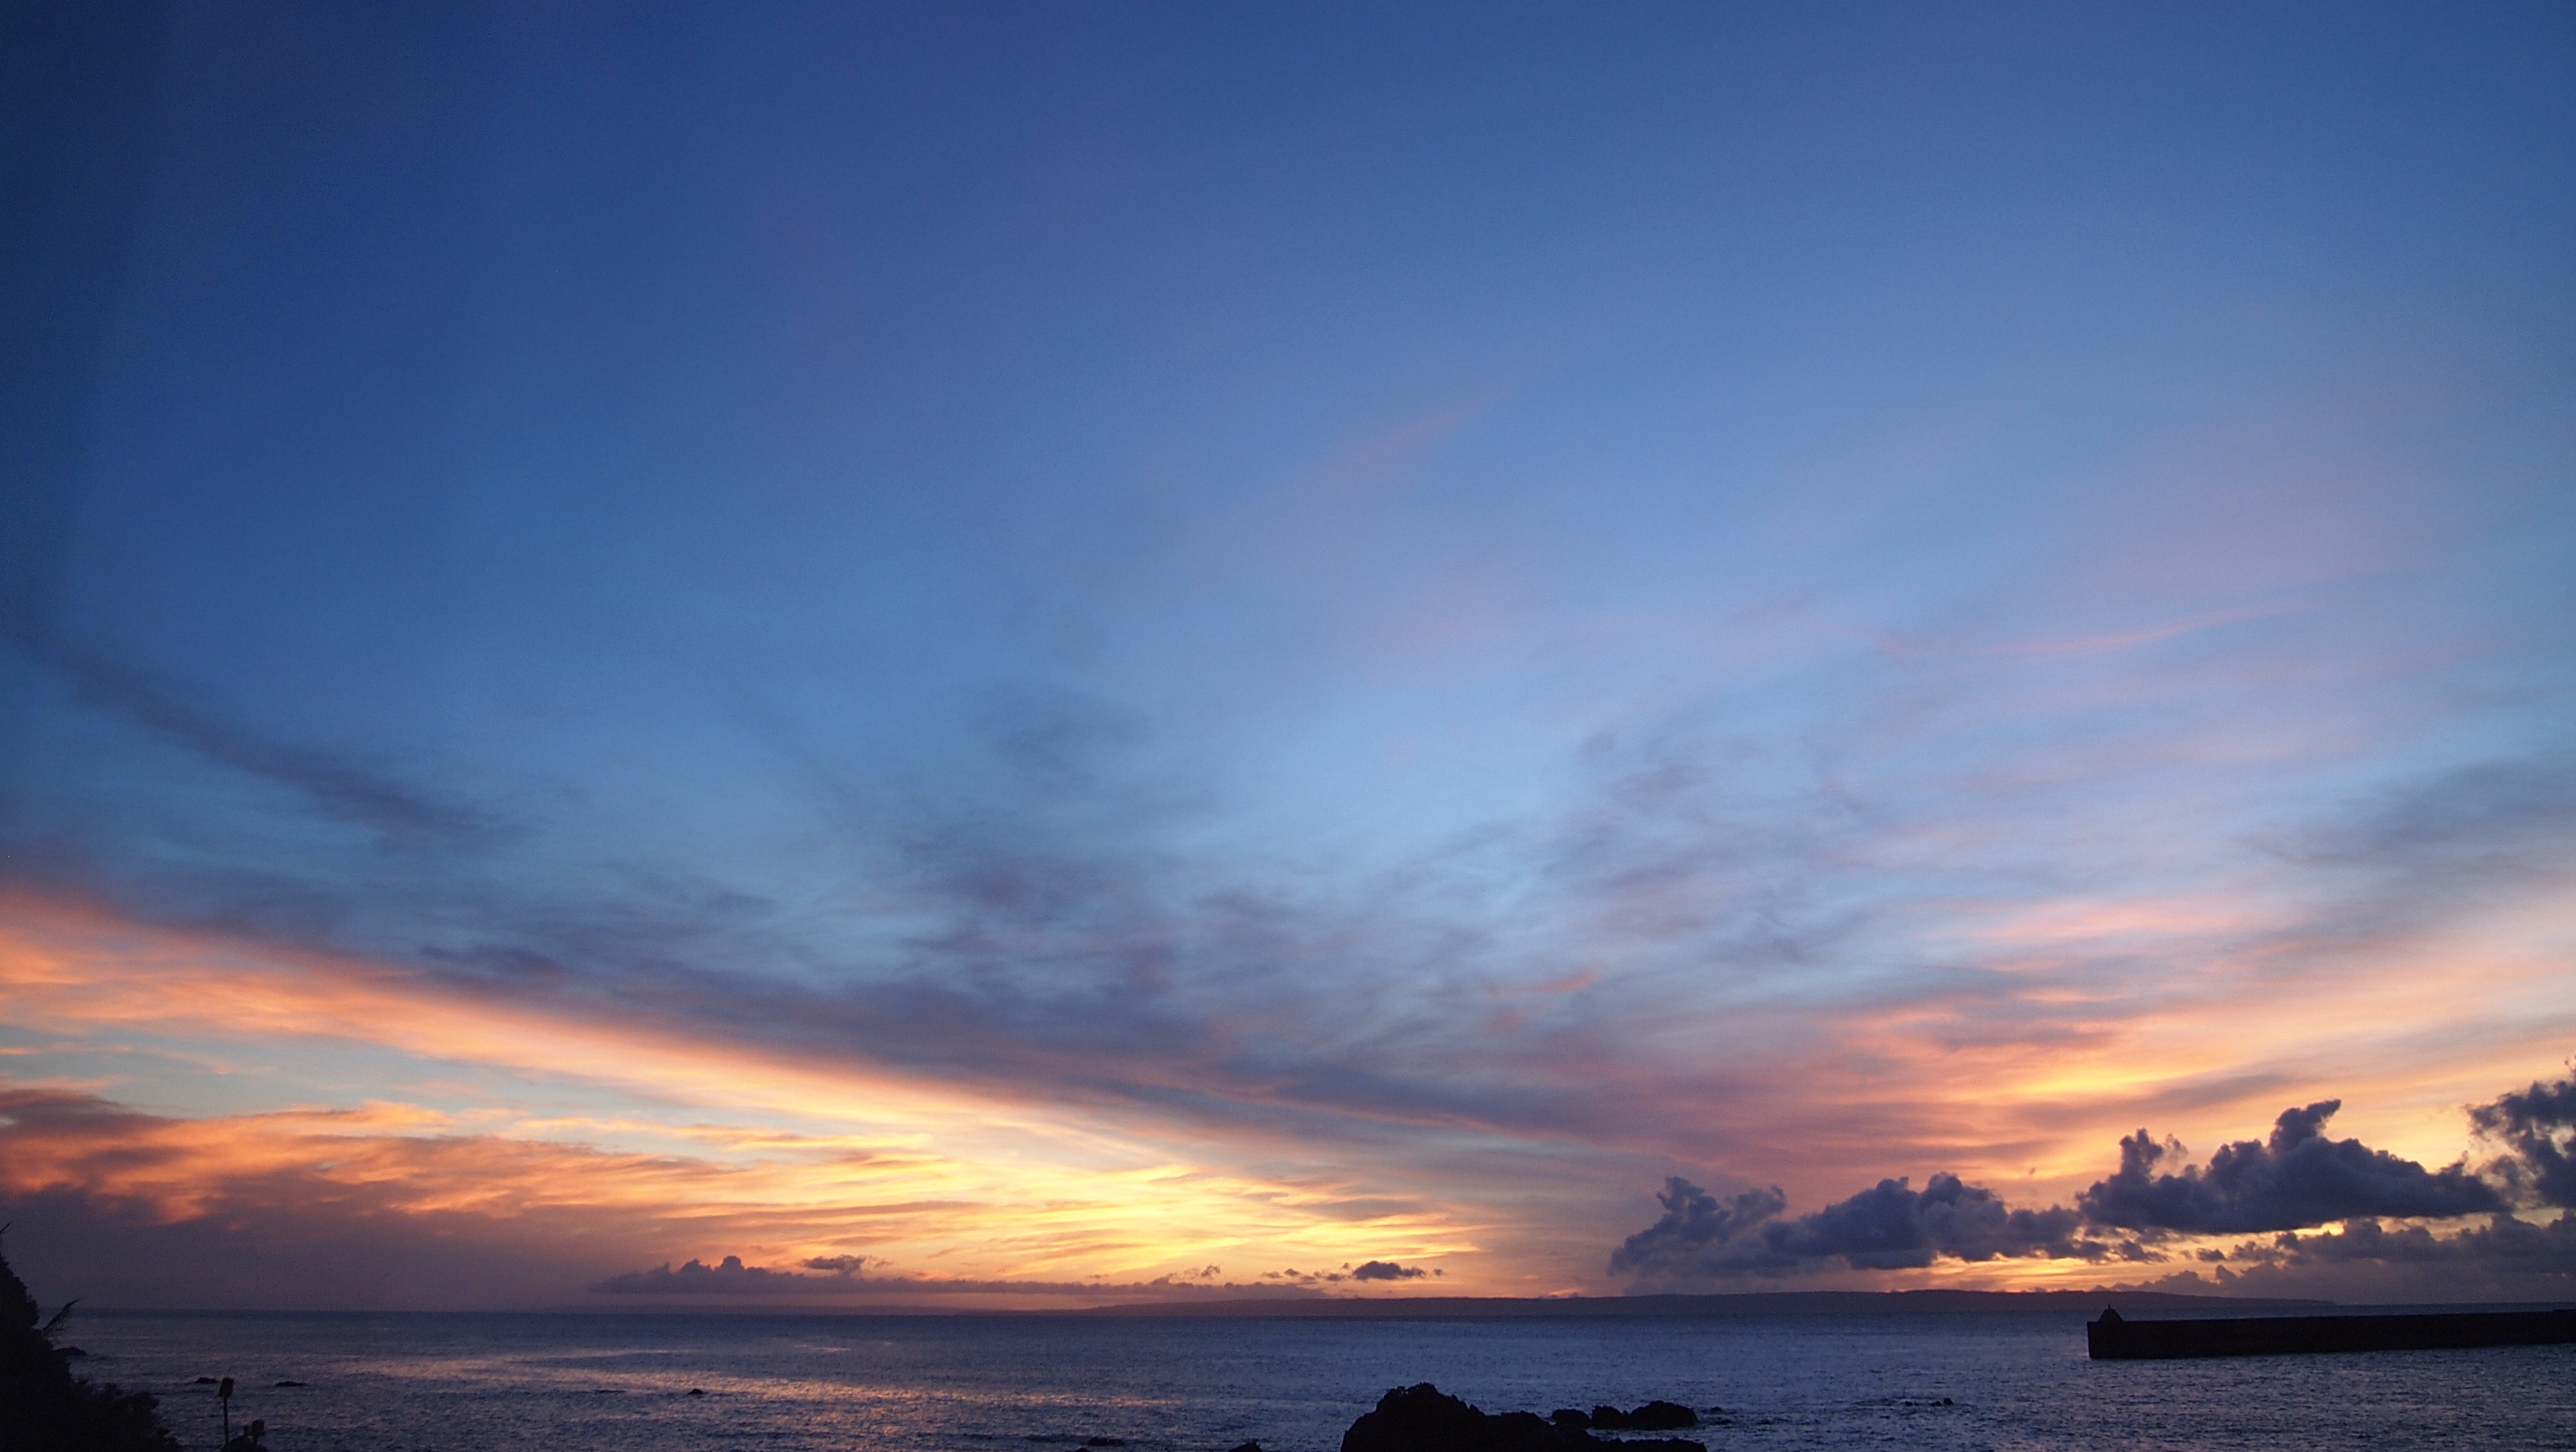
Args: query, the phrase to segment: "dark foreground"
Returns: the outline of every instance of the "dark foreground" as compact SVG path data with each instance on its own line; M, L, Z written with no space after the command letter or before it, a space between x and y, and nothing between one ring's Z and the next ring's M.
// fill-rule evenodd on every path
M1221 1452L1255 1441L1267 1452L1333 1452L1391 1386L1425 1383L1486 1412L1624 1409L1623 1426L1585 1418L1602 1440L1694 1439L1713 1452L1844 1452L1853 1447L1904 1447L1910 1452L2189 1452L2259 1447L2268 1452L2576 1448L2576 1344L2289 1358L2098 1361L2086 1357L2084 1326L2103 1306L2059 1313L1413 1320L1016 1316L77 1313L86 1374L160 1396L160 1413L190 1452L213 1452L224 1432L216 1377L237 1378L232 1425L264 1417L273 1452L851 1452L1075 1452L1124 1442L1127 1452ZM1648 1431L1634 1417L1660 1399L1692 1410L1699 1425Z
M2130 1321L2107 1309L2102 1317L2086 1326L2089 1355L2096 1360L2148 1360L2315 1353L2446 1350L2576 1344L2576 1310L2316 1316Z
M0 1256L0 1452L177 1452L180 1446L157 1421L155 1396L73 1376L70 1352L56 1343L67 1317L68 1305L48 1321L27 1287Z
M1587 1413L1566 1407L1545 1418L1524 1410L1492 1415L1427 1383L1388 1390L1373 1409L1356 1419L1341 1438L1341 1452L1596 1452L1613 1447L1629 1452L1707 1452L1705 1442L1677 1438L1609 1442L1594 1436L1591 1429L1658 1431L1698 1427L1700 1417L1688 1407L1659 1399L1629 1412L1604 1404ZM1257 1443L1245 1443L1233 1452L1261 1452Z

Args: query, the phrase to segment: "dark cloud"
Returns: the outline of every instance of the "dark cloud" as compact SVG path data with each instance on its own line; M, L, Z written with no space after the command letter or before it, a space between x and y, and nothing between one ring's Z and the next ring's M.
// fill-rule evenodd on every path
M636 1174L671 1162L567 1146L469 1136L378 1136L337 1113L311 1116L320 1130L296 1153L226 1158L239 1130L259 1128L261 1118L197 1121L154 1116L85 1093L0 1084L0 1221L12 1221L15 1258L98 1307L525 1309L559 1304L582 1283L660 1252L673 1238L660 1210L638 1200ZM440 1187L478 1183L494 1196L487 1208L455 1208ZM516 1196L507 1186L531 1180L590 1192L567 1199ZM365 1174L334 1176L327 1163L355 1159L369 1166Z
M268 738L238 727L182 686L92 651L50 638L21 638L26 653L68 684L81 703L140 725L216 764L272 782L301 794L326 816L375 831L392 843L449 848L489 845L505 835L500 822L486 813L413 786L338 753Z
M2275 945L2298 949L2283 960L2318 967L2377 956L2393 944L2411 941L2489 900L2563 882L2576 865L2576 751L2561 749L2478 763L2391 784L2370 801L2264 845L2279 857L2345 885L2310 919Z
M651 1269L614 1275L586 1287L592 1292L616 1295L777 1295L844 1291L850 1281L844 1276L814 1276L745 1265L738 1256L728 1254L713 1268L693 1258L675 1269L667 1262Z
M1342 1283L1350 1279L1349 1267L1346 1263L1340 1271L1303 1271L1292 1267L1260 1273L1260 1283L1281 1288L1318 1289L1327 1285Z
M1748 1190L1723 1202L1680 1176L1671 1176L1657 1198L1666 1212L1655 1224L1631 1236L1613 1253L1608 1267L1613 1275L1639 1275L1656 1281L1687 1275L1711 1247L1718 1246L1786 1209L1786 1196L1777 1188Z
M2490 1104L2472 1107L2469 1118L2479 1133L2504 1144L2511 1154L2496 1166L2508 1182L2545 1205L2576 1208L2576 1071L2565 1080L2532 1083L2527 1090L2506 1093Z
M2339 1233L2307 1235L2286 1231L2273 1238L2199 1253L2209 1272L2187 1271L2147 1283L2135 1289L2310 1296L2378 1303L2563 1299L2576 1295L2576 1214L2563 1214L2553 1222L2538 1225L2505 1214L2447 1236L2419 1224L2391 1228L2372 1218L2349 1221Z
M2307 860L2342 864L2400 867L2419 873L2449 868L2488 870L2561 859L2576 841L2576 752L2559 752L2478 763L2404 784L2354 818L2314 833L2293 851Z
M1629 1238L1612 1257L1609 1270L1653 1284L1674 1285L1708 1280L1815 1272L1838 1260L1858 1271L1920 1268L1942 1258L1980 1262L2006 1257L2108 1259L2143 1255L2136 1246L2108 1244L2085 1237L2080 1213L2060 1206L2044 1210L2012 1209L1991 1191L1940 1172L1919 1192L1905 1179L1891 1179L1813 1213L1790 1220L1777 1219L1786 1202L1777 1188L1744 1192L1723 1203L1677 1176L1658 1197L1667 1212L1655 1225Z
M1217 1266L1142 1282L1054 1281L856 1274L863 1265L885 1266L880 1258L851 1255L816 1257L803 1262L804 1267L835 1273L817 1276L744 1264L738 1256L728 1254L714 1267L694 1258L675 1268L666 1262L654 1268L611 1276L584 1288L598 1294L652 1296L733 1295L753 1296L974 1297L1030 1297L1075 1298L1093 1302L1170 1300L1208 1292L1224 1292L1234 1296L1291 1296L1312 1294L1301 1286L1219 1283ZM1398 1271L1400 1278L1424 1275L1424 1271ZM1327 1278L1299 1277L1301 1282Z
M849 1254L810 1258L803 1262L804 1268L846 1274L856 1274L870 1264L884 1264L880 1258Z
M1917 1268L1943 1256L1969 1261L1985 1261L2007 1256L2098 1257L2104 1252L2079 1240L2080 1215L2060 1206L2041 1211L2010 1209L1988 1189L1965 1184L1957 1176L1938 1172L1919 1193L1904 1180L1881 1180L1877 1186L1806 1217L1764 1226L1761 1233L1767 1249L1804 1260L1838 1256L1857 1269Z
M2097 1225L2138 1231L2212 1235L2295 1230L2358 1217L2441 1218L2505 1210L2503 1196L2460 1163L2434 1171L2355 1141L2326 1139L2322 1125L2341 1107L2338 1099L2282 1111L2267 1142L2241 1141L2220 1147L2205 1169L2186 1165L2179 1174L2157 1174L2154 1167L2174 1149L2157 1143L2144 1128L2121 1140L2121 1168L2077 1197L2084 1216Z
M91 1307L265 1310L425 1309L448 1310L535 1309L566 1304L582 1278L606 1271L598 1261L620 1253L640 1257L651 1245L651 1227L602 1223L595 1213L550 1208L506 1219L471 1214L412 1214L365 1191L335 1185L299 1184L281 1175L261 1182L231 1184L202 1201L203 1213L171 1219L155 1206L67 1187L7 1194L0 1218L10 1222L13 1260Z
M2463 1264L2576 1277L2576 1214L2563 1214L2554 1222L2538 1225L2499 1213L2486 1224L2443 1237L2420 1225L2389 1229L2375 1219L2349 1221L2339 1233L2306 1236L2286 1231L2267 1246L2246 1246L2231 1253L2232 1260L2282 1264L2415 1263Z
M1610 1258L1609 1271L1655 1285L1814 1272L1838 1261L1854 1270L1917 1269L1944 1258L1974 1263L2012 1256L2153 1262L2164 1257L2134 1238L2103 1237L2099 1230L2128 1230L2147 1235L2292 1232L2339 1220L2355 1225L2344 1239L2302 1242L2288 1234L2268 1255L2284 1256L2433 1259L2509 1244L2540 1255L2539 1231L2506 1217L2503 1195L2460 1162L2436 1172L2352 1140L2328 1140L2322 1130L2341 1102L2332 1099L2282 1111L2268 1141L2224 1145L2207 1166L2156 1175L2157 1162L2180 1147L2159 1144L2144 1130L2121 1140L2121 1169L2083 1192L2074 1208L2014 1209L1991 1191L1941 1172L1917 1192L1906 1179L1891 1179L1807 1215L1783 1220L1786 1199L1777 1188L1746 1191L1724 1202L1678 1176L1657 1196L1666 1213L1653 1225L1629 1237ZM2511 1144L2531 1186L2562 1187L2569 1162L2558 1136L2576 1117L2576 1080L2509 1095L2472 1112L2481 1129ZM2381 1234L2375 1218L2445 1218L2482 1213L2500 1217L2476 1238L2436 1241L2420 1228Z
M1407 1267L1395 1262L1370 1260L1355 1267L1344 1262L1338 1270L1302 1270L1292 1267L1261 1272L1255 1285L1268 1289L1292 1289L1319 1291L1331 1286L1355 1282L1394 1282L1441 1277L1444 1270ZM1218 1268L1210 1265L1194 1279L1205 1281L1218 1274ZM1225 1289L1235 1289L1229 1282Z

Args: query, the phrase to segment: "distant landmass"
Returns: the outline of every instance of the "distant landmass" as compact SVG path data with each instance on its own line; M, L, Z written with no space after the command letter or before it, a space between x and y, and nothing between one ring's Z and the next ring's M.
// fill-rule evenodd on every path
M1528 1319L1998 1313L2043 1312L2092 1314L2112 1304L2124 1309L2240 1313L2263 1310L2332 1308L2331 1301L2095 1290L2018 1292L1929 1289L1887 1292L1817 1291L1606 1297L1389 1297L1243 1298L1226 1300L1121 1304L1059 1314L1085 1315L1297 1317L1371 1319Z

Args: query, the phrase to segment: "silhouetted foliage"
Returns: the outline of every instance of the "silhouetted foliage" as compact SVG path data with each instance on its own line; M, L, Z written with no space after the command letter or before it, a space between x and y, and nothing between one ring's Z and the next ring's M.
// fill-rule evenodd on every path
M40 1324L40 1308L28 1289L0 1255L0 1452L179 1452L180 1444L161 1426L155 1414L155 1397L73 1377L66 1357L48 1336L63 1323L60 1312L50 1324Z

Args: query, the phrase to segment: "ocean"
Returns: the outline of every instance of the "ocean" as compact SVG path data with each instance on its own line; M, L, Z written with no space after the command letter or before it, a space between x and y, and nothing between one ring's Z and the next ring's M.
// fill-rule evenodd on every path
M1348 1424L1391 1386L1429 1381L1492 1412L1667 1400L1724 1409L1691 1435L1712 1448L2111 1449L2168 1448L2576 1448L2576 1346L2180 1362L2090 1362L2079 1315L2052 1313L1435 1321L1159 1317L638 1314L95 1313L76 1315L82 1374L159 1394L164 1417L191 1449L217 1446L217 1402L197 1376L235 1377L234 1420L265 1419L273 1452L811 1452L857 1448L1042 1452L1111 1437L1137 1452L1221 1452L1254 1439L1268 1452L1334 1452Z

